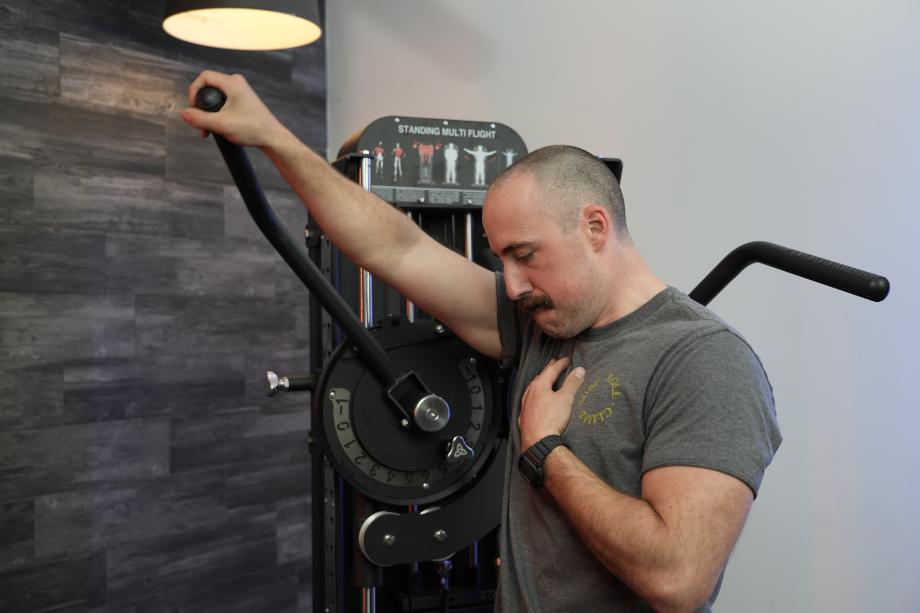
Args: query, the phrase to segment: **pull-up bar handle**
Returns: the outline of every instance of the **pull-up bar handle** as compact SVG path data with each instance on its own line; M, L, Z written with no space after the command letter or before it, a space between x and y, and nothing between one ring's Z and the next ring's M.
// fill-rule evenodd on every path
M842 291L877 302L884 300L890 291L889 281L885 277L769 242L755 241L740 246L731 252L690 292L689 296L701 304L706 305L747 266L754 263L761 263Z

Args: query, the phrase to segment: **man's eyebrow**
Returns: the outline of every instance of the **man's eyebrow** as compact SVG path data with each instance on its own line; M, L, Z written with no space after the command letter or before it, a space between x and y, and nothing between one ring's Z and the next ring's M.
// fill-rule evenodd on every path
M511 243L501 250L503 255L516 250L523 248L530 248L538 244L534 241L521 241L519 242Z

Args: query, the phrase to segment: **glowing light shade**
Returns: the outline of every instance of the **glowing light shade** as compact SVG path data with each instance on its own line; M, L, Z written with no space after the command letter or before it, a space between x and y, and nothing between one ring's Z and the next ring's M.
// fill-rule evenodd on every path
M166 32L180 40L201 45L236 50L275 50L301 46L315 41L322 35L317 0L167 0L163 27Z

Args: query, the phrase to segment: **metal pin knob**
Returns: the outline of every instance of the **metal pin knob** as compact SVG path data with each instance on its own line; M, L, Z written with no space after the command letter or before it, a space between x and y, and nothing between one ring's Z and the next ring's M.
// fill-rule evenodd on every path
M279 388L283 388L287 386L286 378L281 377L272 371L267 371L266 375L268 384L268 396L274 396L279 392Z
M279 375L273 371L267 371L266 375L268 387L268 396L273 396L280 392L287 392L313 390L315 386L315 378L311 375L306 375L290 377ZM329 396L334 398L333 393Z

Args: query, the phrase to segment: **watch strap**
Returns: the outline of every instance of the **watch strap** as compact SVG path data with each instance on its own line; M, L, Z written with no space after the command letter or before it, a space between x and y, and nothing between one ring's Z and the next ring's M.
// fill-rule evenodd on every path
M552 434L541 439L524 451L519 459L519 468L527 481L535 487L541 487L543 483L543 463L550 452L557 447L561 445L568 447L560 435ZM525 462L529 465L530 471L524 471L520 465Z
M532 458L542 465L547 455L556 447L560 445L566 445L560 435L552 434L541 439L524 452L529 453Z

